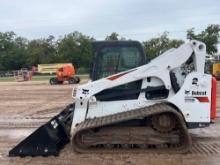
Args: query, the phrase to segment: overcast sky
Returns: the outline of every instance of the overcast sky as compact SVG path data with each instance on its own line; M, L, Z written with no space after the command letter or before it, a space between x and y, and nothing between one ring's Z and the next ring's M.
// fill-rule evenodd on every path
M58 37L77 30L87 35L92 36L98 39L104 39L106 35L114 31L125 37L142 41L158 35L165 31L169 31L171 37L185 39L186 37L186 30L195 26L196 31L201 31L210 24L220 24L220 0L139 0L34 0L0 0L0 32L13 31L17 34L30 39L45 37L52 35Z

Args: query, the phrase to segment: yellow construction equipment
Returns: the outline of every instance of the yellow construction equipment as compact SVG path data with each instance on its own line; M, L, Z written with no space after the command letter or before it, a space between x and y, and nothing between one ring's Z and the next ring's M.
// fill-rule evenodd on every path
M212 66L212 72L213 76L215 76L217 80L220 80L220 63L214 63Z
M73 66L72 63L56 63L52 64L38 64L38 73L39 73L46 74L44 73L51 74L56 73L59 68L66 66Z

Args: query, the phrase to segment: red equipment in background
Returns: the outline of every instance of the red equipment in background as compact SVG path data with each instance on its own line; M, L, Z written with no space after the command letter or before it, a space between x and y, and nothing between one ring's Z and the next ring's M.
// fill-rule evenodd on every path
M23 68L20 70L13 71L14 75L15 81L20 82L26 81L30 81L32 78L32 72L25 68Z
M212 80L212 88L211 103L211 119L213 122L216 118L216 105L217 91L217 81L215 77L213 77Z
M68 81L69 84L76 84L80 82L80 78L78 76L74 76L75 74L75 70L74 66L70 65L67 65L63 66L59 68L58 69L56 72L56 77L54 77L50 78L50 84L52 85L59 84L63 84L64 81Z

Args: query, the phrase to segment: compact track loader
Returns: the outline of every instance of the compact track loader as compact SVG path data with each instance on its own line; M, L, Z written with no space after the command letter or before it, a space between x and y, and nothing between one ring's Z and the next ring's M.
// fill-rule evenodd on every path
M91 68L91 82L77 87L73 89L73 94L74 102L66 107L63 111L37 130L16 146L9 152L9 156L39 156L58 155L61 148L70 141L74 150L81 153L108 152L135 152L137 151L163 153L184 153L190 151L192 144L191 138L187 129L207 127L216 119L216 80L210 75L204 73L204 68L206 52L206 45L198 41L193 40L175 49L171 49L162 54L158 57L147 63L145 61L145 56L140 43L133 41L97 42L93 42L93 64Z

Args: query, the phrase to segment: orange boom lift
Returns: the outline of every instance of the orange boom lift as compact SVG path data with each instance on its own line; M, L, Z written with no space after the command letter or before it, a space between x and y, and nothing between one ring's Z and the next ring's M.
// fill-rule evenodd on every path
M53 85L59 84L63 84L64 81L68 81L69 84L76 84L80 82L80 78L77 76L75 76L75 70L74 66L70 65L67 65L63 66L57 69L56 73L56 77L54 77L50 78L50 84Z

